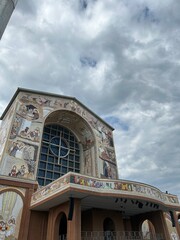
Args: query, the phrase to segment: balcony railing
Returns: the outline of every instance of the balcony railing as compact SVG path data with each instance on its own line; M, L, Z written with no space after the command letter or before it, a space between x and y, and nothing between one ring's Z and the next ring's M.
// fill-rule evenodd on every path
M84 190L104 193L105 196L110 189L111 193L119 195L122 194L127 195L131 194L132 196L135 195L137 199L137 197L145 197L150 198L153 200L157 200L165 204L179 207L179 201L177 196L169 194L165 194L158 189L152 186L145 184L136 182L120 180L100 179L91 177L76 173L69 172L51 183L41 188L32 195L31 208L37 204L41 204L42 201L49 201L49 197L57 193L61 194L62 190L63 192L65 188L69 188L72 186L79 189L79 187Z
M126 231L116 232L108 231L104 232L96 231L83 231L81 234L81 240L164 240L162 234L156 234L156 236L150 232L146 232L146 234L141 233L143 232L133 231ZM68 240L66 235L61 235L60 237L59 235L59 240Z
M81 235L81 240L164 240L162 234L156 234L156 236L152 235L153 234L149 232L144 235L142 232L136 231L126 231L116 232L108 231L104 232L95 231L91 232L82 232Z
M65 233L64 235L60 235L59 238L59 240L67 240L67 235Z

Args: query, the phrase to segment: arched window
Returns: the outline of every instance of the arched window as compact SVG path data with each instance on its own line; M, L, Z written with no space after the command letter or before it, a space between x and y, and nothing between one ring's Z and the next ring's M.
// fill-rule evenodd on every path
M39 185L43 186L48 184L57 179L65 174L70 171L80 173L80 150L78 141L75 135L68 129L62 126L55 124L49 124L44 127L43 135L42 140L41 151L38 168L37 178Z
M180 226L180 213L178 216L178 222Z
M106 218L103 223L104 237L105 240L111 240L115 239L115 226L113 220L110 218Z
M149 240L154 239L156 239L156 235L154 226L151 221L150 222L147 218L142 224L141 229L143 237L143 239Z
M59 227L59 240L66 240L67 238L66 239L67 233L67 219L65 214L63 213L60 220Z

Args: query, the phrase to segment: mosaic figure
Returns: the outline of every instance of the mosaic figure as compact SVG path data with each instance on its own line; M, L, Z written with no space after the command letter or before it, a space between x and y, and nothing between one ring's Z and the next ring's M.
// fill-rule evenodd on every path
M40 136L40 129L38 127L33 130L29 130L31 129L29 127L25 127L25 129L21 131L19 135L23 138L28 139L35 142L39 142Z
M0 223L0 240L4 240L6 236L6 225L5 221L1 220Z
M13 235L15 232L16 221L14 217L12 215L8 221L7 222L6 227L7 231L6 229L6 235L8 239L14 239L12 238L13 236Z
M27 146L29 145L25 146L25 147L23 151L23 158L26 162L28 167L28 172L30 173L34 173L35 167L35 160L34 158L35 150L33 146Z
M18 115L16 115L13 125L11 131L10 139L14 139L17 135L23 120L22 117L21 117Z
M112 170L108 162L104 161L103 170L104 176L108 178L112 178Z
M101 144L99 147L99 156L101 159L110 161L111 159L107 150L107 148L104 148Z
M14 177L22 177L33 178L36 166L36 162L37 152L38 147L36 146L31 145L24 142L18 141L14 142L13 141L10 145L8 152L10 156L20 160L17 161L17 164L13 164L11 169L9 170L9 174L7 175Z
M92 165L91 162L91 150L86 150L84 153L84 173L89 175L90 174L91 174Z
M39 114L38 110L35 106L31 104L27 105L21 104L18 111L20 115L27 119L31 120L35 120L39 118Z
M49 101L51 100L45 97L40 96L36 96L38 97L27 95L23 95L20 100L25 103L29 102L33 102L36 103L41 106L50 106L51 101Z
M23 177L25 175L26 171L26 167L23 165L21 165L21 166L18 170L16 174L16 177Z
M10 173L9 172L9 176L16 177L17 171L17 167L18 166L14 165L13 166Z
M17 240L19 231L21 215L22 212L23 202L20 196L16 193L11 191L0 193L1 216L0 214L0 240Z
M17 142L13 142L13 143L9 150L9 155L15 157L18 150L20 150L20 144Z

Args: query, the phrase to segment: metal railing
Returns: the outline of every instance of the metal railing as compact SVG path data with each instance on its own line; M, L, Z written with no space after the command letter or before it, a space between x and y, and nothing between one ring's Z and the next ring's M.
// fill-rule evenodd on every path
M142 234L144 233L137 231L123 231L113 232L109 231L103 232L98 231L86 232L85 231L81 233L81 240L164 240L162 234L156 234L156 236L152 235L153 234L149 232L145 235Z
M59 238L59 240L67 240L67 235L65 233L64 235L60 235Z
M85 231L81 232L81 240L164 240L162 234L156 234L156 236L154 236L151 232L147 232L145 235L141 232L137 231L120 231L116 232L108 231L104 232L98 231ZM68 240L67 237L68 236L64 234L59 236L59 240Z

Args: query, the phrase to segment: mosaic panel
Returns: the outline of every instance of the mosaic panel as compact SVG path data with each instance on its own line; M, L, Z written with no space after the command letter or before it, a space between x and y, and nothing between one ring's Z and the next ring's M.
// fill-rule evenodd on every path
M7 191L7 192L0 193L0 239L3 240L18 240L18 237L21 219L22 212L23 206L23 202L20 196L15 192L11 191Z

